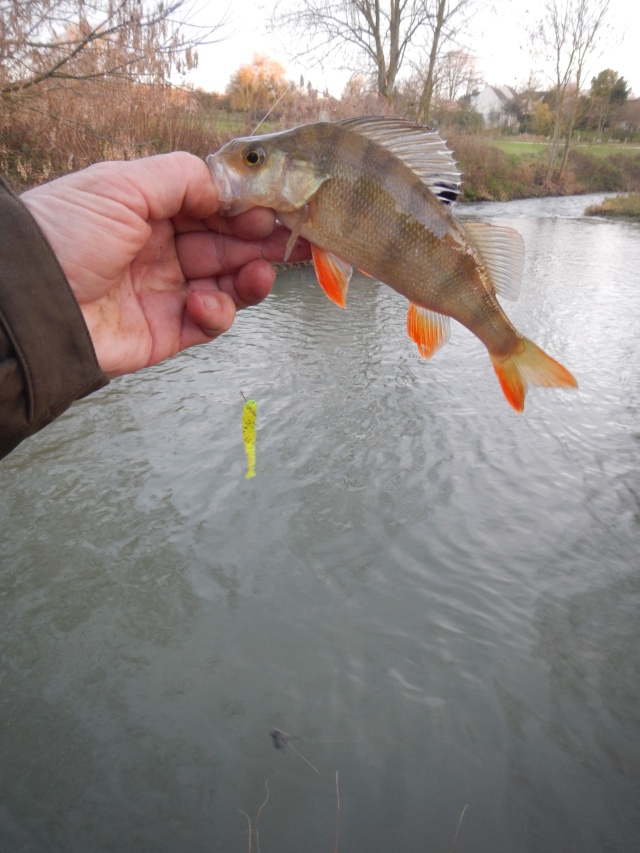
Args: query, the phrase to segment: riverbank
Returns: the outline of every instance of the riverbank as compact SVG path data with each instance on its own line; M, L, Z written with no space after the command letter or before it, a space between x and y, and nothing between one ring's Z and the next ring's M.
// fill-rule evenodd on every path
M640 192L640 146L578 145L570 151L568 162L562 180L545 181L548 165L548 147L543 140L520 146L502 138L491 139L478 135L474 136L450 137L448 141L463 172L463 201L508 201L526 198L577 195L599 192Z
M592 216L601 216L611 218L628 219L640 221L640 193L636 192L617 196L605 198L601 204L588 206L585 211L585 215Z
M637 144L579 143L572 149L561 181L554 179L547 181L549 142L542 138L505 137L482 131L471 134L448 133L446 126L441 131L463 174L461 202L502 201L551 196L579 195L596 192L614 193L640 192L640 148ZM235 136L249 134L251 129L247 115L236 116L234 122L222 111L192 116L176 109L176 104L163 110L156 117L158 124L132 128L131 137L118 142L118 132L110 125L89 137L67 127L51 126L48 133L34 133L32 128L15 129L0 142L0 169L18 192L102 160L133 159L137 157L175 150L186 150L203 157ZM261 133L283 129L282 122L267 122L261 128Z

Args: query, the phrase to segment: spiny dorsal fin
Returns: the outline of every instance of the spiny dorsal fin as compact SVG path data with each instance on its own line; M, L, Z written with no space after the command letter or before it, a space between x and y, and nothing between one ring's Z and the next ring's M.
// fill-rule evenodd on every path
M496 293L506 299L516 301L519 295L520 285L524 264L525 247L522 236L515 230L506 226L499 226L481 222L465 222L464 226L478 249L489 272Z
M421 125L397 118L370 116L339 121L340 125L364 136L376 143L385 147L406 164L434 194L444 204L454 204L461 191L461 174L450 150L439 134Z

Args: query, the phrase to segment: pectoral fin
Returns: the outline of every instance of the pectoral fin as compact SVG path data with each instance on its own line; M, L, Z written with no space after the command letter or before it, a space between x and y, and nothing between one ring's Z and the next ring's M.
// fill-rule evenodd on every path
M300 235L301 230L308 218L308 205L305 205L299 213L295 221L291 225L291 233L285 249L284 262L287 262Z
M351 276L353 271L350 265L329 252L312 244L312 255L317 278L320 285L329 299L341 307L346 308L346 297Z
M415 342L422 357L428 359L447 342L450 336L450 324L448 316L435 313L411 303L409 307L407 322L407 329L409 337Z

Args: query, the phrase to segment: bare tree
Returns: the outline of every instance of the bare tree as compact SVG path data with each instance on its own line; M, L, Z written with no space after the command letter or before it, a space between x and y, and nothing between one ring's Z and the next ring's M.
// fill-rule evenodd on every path
M4 100L65 80L85 80L111 77L149 83L168 80L172 73L185 71L197 65L197 46L219 40L219 31L225 20L203 27L195 23L196 9L192 0L174 0L168 4L160 0L144 3L139 0L0 0L0 91Z
M451 102L470 95L482 85L482 74L477 71L475 58L469 52L462 50L452 50L443 54L437 66L437 77L435 90L438 98Z
M197 65L197 46L223 37L223 20L198 27L196 0L0 0L0 170L19 185L30 186L98 160L129 158L174 148L199 146L196 121L190 131L190 115L194 104L187 94L175 87L181 73Z
M578 112L580 88L584 81L588 61L597 46L597 41L606 26L606 17L610 0L547 0L542 18L538 22L531 34L535 43L539 44L554 65L555 102L553 135L545 184L550 184L562 136L565 138L564 151L558 178L562 179Z
M425 4L431 6L432 12L429 18L430 38L430 46L417 118L425 123L430 121L438 67L438 62L444 45L454 42L459 35L458 22L462 20L465 12L468 20L474 0L431 0Z
M281 0L274 14L271 29L305 34L297 56L314 53L323 61L357 71L375 71L378 93L388 101L392 100L399 73L405 64L410 53L416 58L429 47L433 53L433 42L436 41L436 57L440 39L452 16L470 4L473 0L458 0L452 4L447 0L298 0L294 7L285 6L286 0ZM444 18L439 25L439 15Z

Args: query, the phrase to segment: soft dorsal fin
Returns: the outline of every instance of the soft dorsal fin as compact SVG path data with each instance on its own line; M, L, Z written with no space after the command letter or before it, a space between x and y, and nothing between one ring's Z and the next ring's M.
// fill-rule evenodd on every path
M464 222L464 226L478 249L489 272L496 293L506 299L516 301L519 295L520 285L524 264L525 247L523 239L519 232L506 226L499 226L481 222Z
M373 116L341 120L340 125L364 136L389 150L409 167L442 203L447 204L454 203L461 191L461 174L450 150L439 134L421 125L397 118Z

